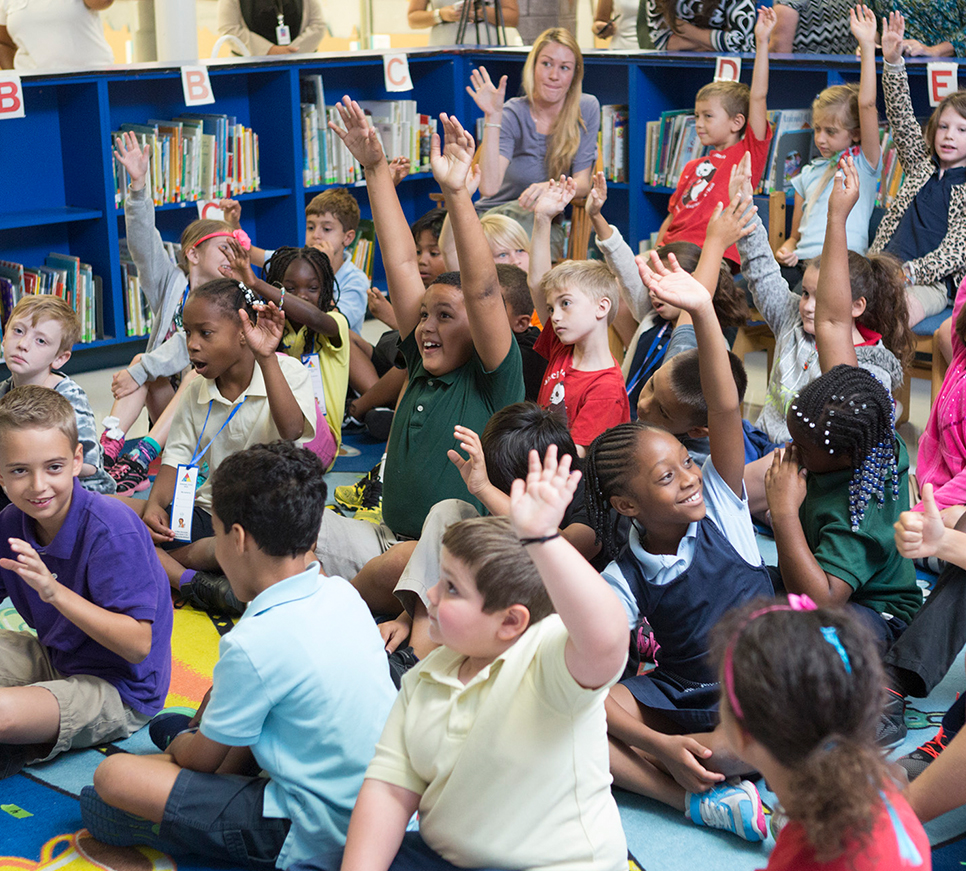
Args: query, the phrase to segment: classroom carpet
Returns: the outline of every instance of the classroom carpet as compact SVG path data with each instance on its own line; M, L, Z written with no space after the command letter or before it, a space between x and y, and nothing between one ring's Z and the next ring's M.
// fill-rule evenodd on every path
M183 858L176 861L148 848L108 848L87 837L80 816L78 798L82 786L92 783L94 769L106 754L117 752L155 753L145 728L129 738L104 747L69 752L50 763L33 766L0 783L0 871L190 871L230 867ZM643 871L751 871L766 866L773 842L770 836L763 844L749 844L728 833L694 826L680 812L616 788L615 793L631 853ZM210 616L186 606L175 611L172 680L166 710L194 711L210 684L219 638L232 627L231 621ZM934 736L944 712L966 686L962 652L944 680L926 700L911 699L906 714L909 735L890 755L896 759ZM933 847L933 868L949 871L966 867L966 807L935 820L926 827ZM339 484L352 483L379 461L384 446L359 433L347 436L344 451L327 477L330 489ZM25 627L8 602L0 604L0 626L16 629ZM766 563L775 564L778 556L772 539L759 535L759 544ZM762 780L758 784L769 813L774 797Z

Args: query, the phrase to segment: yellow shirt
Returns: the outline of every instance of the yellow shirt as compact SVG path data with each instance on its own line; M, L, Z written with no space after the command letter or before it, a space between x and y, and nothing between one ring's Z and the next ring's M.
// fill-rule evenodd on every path
M444 647L436 650L407 675L365 776L420 793L420 832L428 845L451 863L467 867L496 867L552 871L627 871L627 848L611 785L604 705L608 687L590 691L579 686L567 670L563 652L569 635L558 615L551 615L528 629L516 643L464 686L457 676L464 657Z
M332 337L316 334L312 352L319 354L319 369L322 380L325 403L325 419L334 438L337 450L341 443L341 426L344 416L348 385L350 346L348 322L342 313L334 309L327 312L339 325L339 344L334 346ZM286 321L280 349L290 356L300 361L302 354L311 353L304 348L309 328L303 326L297 331L291 323Z
M205 453L198 461L199 466L206 461L209 467L208 478L196 493L195 504L207 511L211 510L211 475L226 457L238 451L279 439L280 435L273 421L261 368L255 364L251 383L233 403L224 398L213 380L198 377L188 387L175 413L162 461L164 465L175 467L189 463L201 437L202 450L215 437ZM315 400L308 373L298 360L277 354L280 367L302 412L305 423L299 443L311 440L315 434L316 412ZM220 428L237 405L242 405L220 433ZM205 424L210 402L211 411Z

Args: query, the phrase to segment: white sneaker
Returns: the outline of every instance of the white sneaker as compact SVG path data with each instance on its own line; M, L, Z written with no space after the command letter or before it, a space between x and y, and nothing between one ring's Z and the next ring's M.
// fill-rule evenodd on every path
M767 828L761 798L754 784L746 780L735 780L720 784L703 793L686 793L686 814L695 824L729 831L748 841L759 842L767 837Z

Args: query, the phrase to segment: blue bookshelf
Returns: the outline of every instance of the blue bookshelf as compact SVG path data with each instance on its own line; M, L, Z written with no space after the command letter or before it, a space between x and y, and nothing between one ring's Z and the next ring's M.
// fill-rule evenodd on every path
M158 63L93 72L23 75L25 118L0 121L0 151L7 171L0 175L0 258L37 265L51 250L77 255L103 279L106 339L75 348L72 370L126 363L144 342L124 336L123 293L119 263L119 240L123 233L123 210L115 208L110 133L124 122L173 117L185 112L179 70ZM257 244L269 247L300 242L304 237L304 204L327 186L304 186L299 90L301 75L322 74L329 104L347 94L357 99L415 99L423 113L455 112L469 127L480 114L465 89L473 65L484 64L492 76L508 75L508 96L519 94L525 50L475 48L409 51L413 93L391 94L384 89L381 53L365 51L344 56L324 54L212 61L208 68L216 102L203 110L232 115L259 134L262 190L243 195L243 226ZM605 213L633 246L656 229L664 218L671 189L642 185L646 123L665 110L691 106L696 91L713 76L715 55L650 52L590 52L585 55L584 89L604 103L626 103L629 107L629 183L612 185ZM858 80L859 68L854 56L776 56L771 59L769 107L799 109L829 84ZM404 180L397 192L410 221L434 206L428 195L437 190L430 173L418 173ZM194 203L164 205L157 210L157 225L164 239L175 240L197 213ZM907 60L913 99L919 115L929 114L924 61ZM372 215L364 184L353 187L364 218ZM750 81L754 56L744 55L741 79ZM375 284L385 287L381 261L377 255Z

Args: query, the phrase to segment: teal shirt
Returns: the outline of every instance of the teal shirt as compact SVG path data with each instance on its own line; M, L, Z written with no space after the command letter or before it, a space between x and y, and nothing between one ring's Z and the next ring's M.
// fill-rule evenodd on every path
M853 590L850 600L883 614L891 614L909 623L922 604L922 595L917 583L912 561L901 557L895 546L893 525L901 512L909 509L908 475L909 457L902 438L896 436L898 451L899 499L892 499L891 475L887 476L884 501L881 505L873 496L857 532L852 532L849 510L849 485L852 469L820 474L808 473L806 496L800 510L800 518L808 545L823 570L849 584Z
M905 18L905 38L918 40L928 46L934 46L944 41L948 41L952 44L955 58L966 56L966 5L957 0L874 0L872 6L878 18L887 17L891 11L899 11Z
M383 491L383 520L395 534L415 538L420 535L423 522L431 507L444 499L457 498L470 502L482 513L482 505L468 494L460 473L447 456L447 450L459 448L452 434L457 424L465 426L480 434L491 416L505 406L525 399L521 357L517 342L511 341L508 354L495 370L487 373L475 351L470 360L454 371L438 376L429 375L423 366L413 333L399 343L409 370L408 386L397 410L388 442Z

